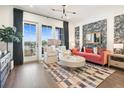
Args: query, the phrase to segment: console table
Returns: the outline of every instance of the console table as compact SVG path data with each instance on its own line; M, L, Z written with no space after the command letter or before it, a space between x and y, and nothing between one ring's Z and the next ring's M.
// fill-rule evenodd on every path
M124 68L124 55L116 54L109 54L108 66L113 66L121 68Z
M11 69L11 53L7 53L7 54L1 57L0 60L0 87L4 87L4 85L8 76Z

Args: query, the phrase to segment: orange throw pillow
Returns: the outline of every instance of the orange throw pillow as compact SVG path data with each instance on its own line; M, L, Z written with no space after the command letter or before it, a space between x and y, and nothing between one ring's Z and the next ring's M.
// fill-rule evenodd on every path
M79 51L77 48L73 48L72 51L72 53L75 53Z
M93 49L91 48L85 48L86 53L93 53Z

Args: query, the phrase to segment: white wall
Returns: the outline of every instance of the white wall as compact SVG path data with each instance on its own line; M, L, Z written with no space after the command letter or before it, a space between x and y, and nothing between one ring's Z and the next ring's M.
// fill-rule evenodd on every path
M1 25L10 26L12 27L13 25L13 6L0 6L0 28L3 26ZM6 44L2 42L0 42L0 50L2 50L2 51L6 49ZM13 49L13 45L11 44L9 44L9 49L12 53Z
M35 22L36 22L41 25L43 24L46 25L54 26L59 27L63 27L63 22L61 21L49 18L38 15L33 14L26 12L24 12L24 20Z
M75 34L74 29L75 31L74 26L72 23L69 23L69 49L70 49L74 48L75 44L74 46L75 42L75 36L74 38Z
M86 19L85 17L85 20L81 20L80 22L76 23L70 23L74 25L73 26L72 28L73 28L77 26L80 26L80 31L82 34L82 26L89 23L98 21L103 19L107 19L107 48L112 51L113 51L114 36L114 16L121 15L119 14L124 14L124 6L115 6L108 8L109 7L104 7L104 8L99 10L99 13L98 11L94 11L94 15L90 16L89 15ZM80 42L82 46L82 35L80 35ZM71 33L73 35L75 34L73 33L73 34ZM71 31L73 32L74 32L75 31Z
M0 6L0 27L2 27L2 25L9 26L13 26L13 7L11 6Z

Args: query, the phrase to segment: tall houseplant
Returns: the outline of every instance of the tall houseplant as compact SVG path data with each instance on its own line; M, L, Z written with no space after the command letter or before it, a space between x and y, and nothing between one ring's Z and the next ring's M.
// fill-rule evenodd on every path
M15 42L20 42L22 38L22 33L20 32L16 32L16 28L15 30L14 27L6 27L3 25L1 29L0 27L0 41L6 42L7 48L7 53L8 51L8 43Z

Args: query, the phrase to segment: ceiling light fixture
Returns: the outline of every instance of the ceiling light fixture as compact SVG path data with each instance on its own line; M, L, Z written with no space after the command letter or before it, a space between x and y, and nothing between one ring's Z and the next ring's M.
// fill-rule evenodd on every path
M69 16L68 18L67 13L73 14L77 14L75 13L77 12L67 11L66 7L68 7L66 5L62 5L62 10L54 9L52 9L53 11L62 12L61 20L62 19L69 19Z

